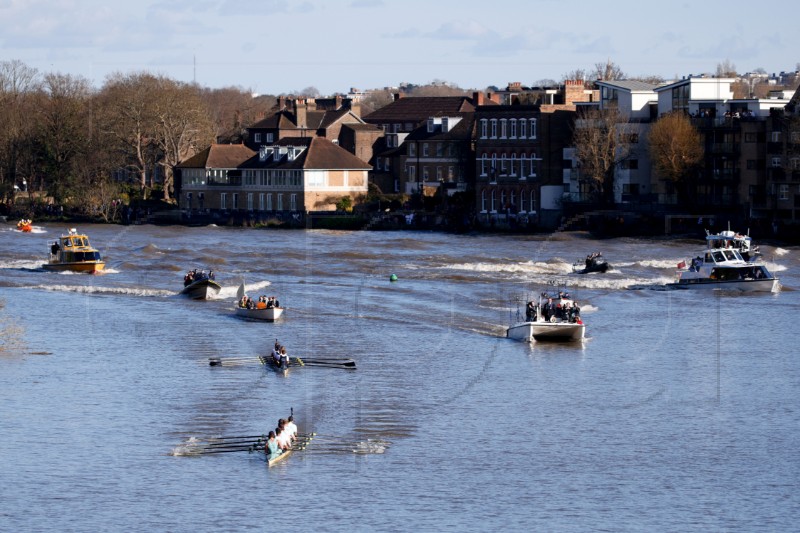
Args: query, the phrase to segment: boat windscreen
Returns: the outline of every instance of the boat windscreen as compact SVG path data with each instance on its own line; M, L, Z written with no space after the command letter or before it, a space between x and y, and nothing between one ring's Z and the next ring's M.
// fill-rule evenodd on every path
M721 251L716 251L714 252L713 253L713 258L715 262L721 262L725 261L725 258Z
M732 250L725 250L724 253L726 259L729 260L736 260L736 256Z

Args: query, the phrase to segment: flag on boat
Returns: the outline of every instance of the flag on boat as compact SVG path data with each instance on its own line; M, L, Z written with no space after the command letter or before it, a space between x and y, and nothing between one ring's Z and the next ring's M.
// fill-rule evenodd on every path
M685 261L682 261L676 265L678 269L682 269L686 268L686 263Z

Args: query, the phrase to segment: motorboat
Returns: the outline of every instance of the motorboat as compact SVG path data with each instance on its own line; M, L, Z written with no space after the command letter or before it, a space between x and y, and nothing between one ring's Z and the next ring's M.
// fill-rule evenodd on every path
M780 286L778 278L771 274L764 263L745 259L736 244L736 235L732 232L723 232L716 235L707 234L707 247L703 254L687 262L682 260L677 266L677 281L666 285L670 288L692 288L730 290L736 290L746 292L776 292ZM750 242L743 239L739 239L739 245Z
M217 295L221 290L221 286L216 282L214 273L211 271L207 274L203 271L197 271L196 269L186 274L184 281L184 287L180 294L187 296L192 299L209 299Z
M586 257L586 259L577 261L573 264L573 272L579 274L584 274L596 272L605 273L610 267L610 266L602 255L601 253L593 253Z
M28 232L28 233L32 231L32 221L29 219L22 219L17 222L17 229L22 232Z
M254 300L246 295L245 283L243 281L237 292L237 303L235 311L236 315L246 319L273 322L282 316L284 309L280 304L276 297L261 296Z
M580 309L576 303L564 289L555 294L541 293L537 303L529 300L526 305L525 319L512 324L506 331L507 338L528 342L535 341L576 341L584 339L586 326L580 316Z
M48 262L42 265L45 270L56 271L67 271L93 273L101 271L105 268L105 263L102 259L99 251L91 246L88 236L78 233L75 228L71 228L66 235L61 236L55 241L50 244Z

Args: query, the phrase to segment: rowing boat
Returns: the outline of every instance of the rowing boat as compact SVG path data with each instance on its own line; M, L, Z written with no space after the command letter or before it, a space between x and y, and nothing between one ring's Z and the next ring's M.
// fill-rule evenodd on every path
M269 467L271 467L286 459L294 452L290 449L285 451L278 456L270 460L265 453L265 458L267 462Z

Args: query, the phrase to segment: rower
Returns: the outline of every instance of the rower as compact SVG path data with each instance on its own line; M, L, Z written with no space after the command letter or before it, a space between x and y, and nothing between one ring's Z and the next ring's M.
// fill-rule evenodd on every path
M290 415L287 420L285 430L288 431L290 438L294 441L297 436L298 430L297 426L293 423L293 415Z
M291 440L290 440L287 432L281 427L276 428L276 441L278 446L284 451L291 449Z
M265 453L269 461L276 458L282 453L277 441L275 431L270 431L268 435L268 439L265 445Z

